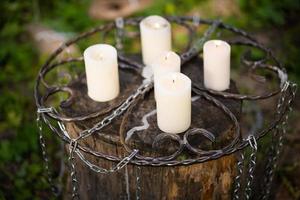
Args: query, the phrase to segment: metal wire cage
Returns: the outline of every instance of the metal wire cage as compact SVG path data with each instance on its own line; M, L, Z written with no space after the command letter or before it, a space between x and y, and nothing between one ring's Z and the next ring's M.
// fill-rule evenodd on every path
M49 163L43 131L43 124L47 125L60 140L69 145L69 158L71 169L71 176L73 184L73 198L78 198L78 192L74 158L75 154L92 170L98 173L109 173L114 172L129 164L141 166L164 166L168 167L180 165L189 165L209 161L239 151L240 158L237 163L238 173L235 180L235 187L233 193L233 199L239 199L244 194L247 199L251 198L251 186L253 178L253 173L256 163L257 141L269 133L274 132L271 136L274 141L270 149L273 153L268 159L264 181L266 188L262 196L263 200L268 198L278 157L282 146L283 136L285 135L289 112L296 93L297 85L288 80L287 72L271 51L246 32L224 23L219 20L211 20L194 17L174 17L166 17L166 19L187 29L189 41L184 51L179 53L183 64L195 57L201 52L204 42L220 31L226 31L235 35L226 41L233 46L244 46L264 52L264 57L254 61L248 54L241 55L241 63L248 68L250 72L254 73L258 70L273 72L277 78L277 89L262 95L232 93L227 91L221 92L208 89L193 83L192 92L205 99L224 112L231 122L234 128L234 136L230 143L217 149L205 150L195 147L190 143L188 138L195 135L200 135L213 142L214 134L207 130L200 127L186 131L182 136L164 133L158 134L153 143L153 147L164 140L173 140L179 145L171 155L154 157L142 155L139 149L133 148L127 143L125 131L120 131L119 142L129 154L123 158L113 155L109 155L102 152L98 152L78 142L97 133L116 119L122 117L129 117L126 113L140 101L142 101L146 94L153 89L153 81L147 81L141 84L134 93L128 96L106 116L99 110L72 117L67 117L54 106L48 106L47 101L51 96L60 91L69 92L69 97L66 103L71 102L73 95L72 88L67 85L51 85L45 80L46 75L55 69L69 63L83 62L83 57L70 57L64 60L54 61L68 47L98 33L104 34L115 31L116 35L115 40L118 52L119 67L123 70L134 70L139 77L144 65L126 56L122 53L126 27L136 27L143 18L131 18L125 19L119 18L115 21L95 28L82 34L60 46L48 59L39 72L36 82L34 93L37 107L37 119L40 141L48 175L48 181L53 187L53 191L57 192L50 174ZM249 101L255 103L266 99L277 98L277 107L272 121L262 129L253 128L247 135L241 133L240 123L235 115L218 98L238 100L244 102ZM65 123L88 120L97 117L102 117L90 128L82 131L77 138L72 138L65 127ZM85 153L117 163L114 167L108 170L91 163L83 154ZM249 145L251 149L250 160L248 166L245 194L241 193L241 176L243 172L245 162L244 150ZM177 159L182 153L184 149L197 155L183 159ZM200 38L196 35L196 31L204 26L209 26Z

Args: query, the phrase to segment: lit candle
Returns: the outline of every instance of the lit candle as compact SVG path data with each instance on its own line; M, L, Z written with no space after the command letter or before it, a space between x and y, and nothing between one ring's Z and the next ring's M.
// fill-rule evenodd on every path
M145 65L149 65L162 53L166 51L170 51L171 49L171 26L169 22L165 19L163 17L157 16L149 16L141 21L140 24L141 41L143 61Z
M166 74L170 72L180 72L181 61L179 55L178 56L175 52L169 51L165 52L163 52L151 65L151 67L154 73L154 90L156 90L155 87L156 84L155 83L157 79L161 76Z
M86 74L87 81L88 93L89 97L96 101L103 102L111 100L117 97L119 93L119 78L118 69L117 52L115 48L109 45L105 44L99 44L88 47L84 52L84 58Z
M221 40L210 40L205 43L203 48L204 70L204 83L205 87L211 89L219 91L223 91L229 88L230 82L230 55L231 49L230 45L226 42Z
M157 117L157 121L159 129L165 132L170 133L180 133L186 131L190 127L191 121L191 80L185 75L181 73L177 72L170 72L170 73L163 75L157 79L156 83L156 97Z

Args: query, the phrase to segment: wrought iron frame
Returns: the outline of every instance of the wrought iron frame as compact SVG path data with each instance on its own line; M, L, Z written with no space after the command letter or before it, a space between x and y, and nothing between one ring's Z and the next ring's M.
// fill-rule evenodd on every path
M275 129L279 132L286 132L283 128L287 122L288 112L295 97L297 85L289 81L286 71L270 49L260 43L246 32L224 23L219 20L211 20L194 17L166 17L170 22L175 23L184 27L188 30L189 36L189 41L186 50L180 54L181 59L183 64L199 54L205 41L209 39L217 30L226 30L238 35L241 39L227 41L232 45L240 45L258 49L265 53L265 57L260 60L252 60L244 56L241 58L243 64L248 67L251 72L255 73L256 69L268 70L273 72L277 75L279 88L264 95L246 94L236 94L211 90L194 84L191 90L213 104L224 112L232 122L234 128L235 136L231 143L221 149L211 150L207 151L195 148L188 141L188 137L196 134L201 135L213 141L213 134L204 129L200 128L188 130L182 138L177 135L162 133L154 140L154 145L164 140L169 139L178 142L178 150L171 155L159 157L154 157L144 156L140 154L138 149L131 149L125 140L125 135L124 131L120 130L120 140L118 143L123 145L124 149L128 152L128 156L124 158L95 151L78 143L80 140L95 134L109 124L116 118L122 115L133 107L138 102L143 100L145 93L149 92L153 87L153 82L149 81L144 83L118 107L114 108L112 112L107 116L103 116L100 110L98 111L79 116L71 117L66 117L61 114L53 107L47 107L45 103L49 97L57 92L62 91L69 93L70 97L67 101L72 101L73 90L66 85L62 86L52 85L46 82L45 77L48 73L57 67L68 63L83 62L83 57L71 58L54 63L55 58L67 48L71 45L75 44L81 40L98 33L105 33L115 30L117 47L119 51L118 59L120 68L126 70L135 70L139 76L144 65L130 59L122 54L124 31L124 27L129 26L138 26L143 17L124 19L120 18L113 22L102 25L84 33L75 38L68 41L59 47L48 59L39 72L36 82L34 95L36 101L38 117L37 120L40 133L40 141L42 145L43 154L46 164L47 171L49 171L49 167L45 144L42 133L43 122L65 143L69 144L71 167L72 171L71 176L75 186L77 184L74 157L75 154L90 168L96 172L101 173L107 173L114 172L122 168L128 164L132 164L140 166L170 166L187 165L204 162L231 154L250 146L253 151L249 168L249 179L245 189L247 200L251 196L249 188L251 186L253 170L255 163L257 147L256 142L268 133ZM246 101L257 101L274 97L278 96L277 110L273 121L264 129L257 132L251 132L246 139L241 136L240 125L235 115L221 102L216 97ZM66 129L64 123L85 120L102 116L102 120L97 123L90 129L82 131L78 138L71 138ZM117 163L112 169L104 169L92 163L86 159L83 153L85 153ZM188 158L184 160L180 160L176 159L181 153L184 148L196 154L197 158ZM209 27L201 38L196 38L195 33L197 28L203 25L208 25ZM236 179L236 186L234 192L234 198L238 199L239 195L241 170ZM283 134L279 134L272 136L278 138L282 147L282 140ZM273 170L266 179L267 183L272 182ZM271 159L269 168L275 165L277 159ZM241 161L237 162L239 167L245 156L241 153ZM73 187L74 199L77 195L76 194L77 187ZM49 174L49 183L53 182ZM270 193L267 190L265 197ZM279 152L275 153L278 157Z

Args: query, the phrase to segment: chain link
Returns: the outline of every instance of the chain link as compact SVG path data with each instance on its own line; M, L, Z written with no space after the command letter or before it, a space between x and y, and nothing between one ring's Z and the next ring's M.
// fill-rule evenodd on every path
M195 27L198 27L200 24L200 17L196 15L193 15L192 18L192 22Z
M71 164L72 195L72 199L79 199L78 188L78 181L76 176L75 165L75 159L73 155L74 151L78 155L81 160L94 171L98 173L111 173L121 169L128 164L133 157L137 154L137 150L133 151L130 155L122 160L114 167L110 169L104 169L93 164L86 160L78 149L76 149L78 140L84 138L81 134L77 139L71 140L70 149L70 155L69 160ZM152 85L152 83L147 83L139 87L135 93L128 97L124 103L119 107L109 116L105 118L96 126L89 130L88 130L90 135L97 130L99 130L110 123L116 117L122 114L132 103L138 96L144 94ZM248 139L249 144L252 149L252 152L250 156L250 161L249 165L247 185L246 184L245 195L246 199L250 199L251 195L251 187L253 179L253 174L256 163L256 156L257 146L256 141L254 136L250 136ZM236 186L234 192L234 199L240 199L239 195L239 191L241 187L241 183L240 183L243 170L244 155L241 153L241 158L238 164L238 175L236 178ZM55 109L51 108L39 108L38 111L38 116L45 113L50 112L55 112ZM283 94L276 109L279 115L282 111L282 105L285 101L285 97ZM59 127L64 134L69 137L67 132L63 123L58 122ZM285 133L285 126L287 123L288 115L286 115L282 124L282 132ZM139 199L140 189L139 185L140 177L137 177L137 199ZM287 82L283 87L282 92L285 93L289 86ZM45 163L48 163L48 167L46 167L47 171L49 168L49 160L45 158ZM49 179L48 181L52 182L51 176L49 171L48 175ZM269 179L269 183L273 182L272 181L272 175ZM290 105L292 98L288 100L288 105ZM278 146L282 146L282 142L280 142ZM293 90L293 97L296 90ZM42 140L40 144L45 144ZM37 121L40 122L40 116ZM282 137L281 136L279 140L282 141ZM270 172L271 176L273 173L271 170ZM277 164L274 164L275 169ZM40 126L38 122L38 128ZM277 151L277 155L280 153ZM47 155L44 152L43 155ZM266 194L270 194L267 191ZM276 161L276 158L273 159ZM87 137L86 135L83 136ZM291 110L291 108L288 109Z
M131 151L133 152L128 156L123 158L118 164L113 167L109 169L106 169L98 166L94 164L87 160L81 152L77 149L75 151L79 158L92 170L97 173L107 174L116 172L117 171L125 167L135 156L139 151L135 149L135 150Z
M247 180L245 190L245 196L246 200L249 200L251 196L252 188L252 184L254 176L253 174L255 169L256 163L257 144L257 142L254 135L250 135L248 138L249 146L250 144L251 150L250 159L248 169Z
M245 159L244 154L241 150L240 154L237 164L237 174L235 178L235 185L233 193L233 200L238 200L242 198L240 198L241 192L242 191L240 191L242 187L241 183L242 179L243 172L244 166L244 161Z
M117 17L115 21L116 29L116 47L120 52L123 48L123 44L124 28L124 19L122 17L118 17L118 19Z
M71 140L70 144L69 145L69 156L68 160L70 164L70 174L72 186L72 198L73 200L80 199L80 197L78 191L78 185L79 185L77 177L76 168L75 158L74 153L77 147L78 142L75 140Z
M128 171L128 167L127 165L123 168L125 169L124 172L124 177L125 187L127 200L130 200L131 199L130 186Z
M102 129L113 121L117 117L123 114L136 100L140 96L144 94L153 87L153 82L142 85L117 108L108 116L103 119L90 129L82 131L77 138L71 139L63 123L59 120L57 123L61 131L67 139L63 138L67 141L70 140L69 149L70 153L69 158L71 172L72 188L72 199L79 199L78 188L78 181L76 175L76 169L74 153L76 153L78 156L89 168L98 173L111 173L121 169L131 161L136 164L146 165L150 163L150 161L142 160L132 160L138 152L138 150L132 151L129 156L126 157L121 160L117 158L110 159L113 161L120 161L118 164L110 169L105 169L97 166L89 162L83 155L78 146L79 140L85 138ZM199 53L204 43L215 31L219 26L221 27L239 34L255 42L256 41L245 32L230 26L224 24L219 21L211 21L198 18L192 18L192 21L196 27L203 23L211 25L204 34L203 37L196 41L192 47L187 51L181 55L182 63L186 62ZM267 181L265 194L269 195L270 189L274 174L274 170L277 165L277 158L279 155L283 140L283 135L285 135L288 116L285 115L281 124L276 127L277 132L273 137L279 140L276 146L272 147L275 154L269 161L269 168L266 179ZM46 145L42 133L42 127L40 119L42 115L45 123L49 125L44 114L47 113L51 114L56 113L55 109L51 107L49 108L38 108L38 116L37 121L39 129L40 135L39 139L41 144L43 156L45 163L45 168L47 172L49 185L54 186L49 167L49 161L46 150ZM255 137L252 134L247 140L241 141L246 144L248 142L252 151L248 168L248 177L246 185L245 194L246 199L251 198L251 187L253 179L253 174L256 163L256 158L257 146ZM63 49L85 37L86 37L103 29L101 28L97 28L81 35L73 40L68 42L68 45L63 46L53 54L44 66L45 66L39 77L39 81L44 82L43 78L47 72L51 67L50 63L53 58L60 53ZM241 151L239 160L237 165L238 171L237 177L235 179L234 199L239 199L241 194L241 182L245 160L243 151ZM286 81L281 81L281 96L277 108L278 115L282 114L286 106L290 106L292 102L293 98L288 98L288 103L284 105L286 103L285 94L290 87L295 87L295 86ZM130 24L130 20L124 22L122 18L118 18L115 22L117 41L116 41L118 50L122 50L123 46L122 41L124 34L124 23ZM137 166L136 181L137 186L136 199L140 199L141 192L140 179L141 171L140 166ZM180 162L175 160L168 163L152 163L151 166L157 166L166 165L170 166L178 164ZM288 80L285 71L277 71L281 80ZM181 162L181 164L187 165L195 162L195 160L186 160ZM263 98L260 96L248 98L249 99L255 100ZM222 93L222 97L226 98L231 96L229 94ZM261 44L252 45L252 46L267 50L259 45ZM39 99L39 92L35 92L36 99ZM136 23L133 19L131 23L137 25L140 19ZM239 99L247 99L248 96L244 96ZM233 148L230 152L228 149L227 153L234 152ZM293 97L295 96L295 90L293 90ZM208 158L200 160L202 162L208 159ZM273 96L273 95L266 96L266 98ZM113 22L110 27L114 27ZM39 101L38 105L42 104ZM290 107L287 109L291 111ZM54 119L60 119L59 117ZM213 158L218 158L217 156Z
M136 200L141 200L141 168L142 167L138 166L136 168Z
M54 108L52 107L41 107L43 108L38 108L38 109L37 111L38 115L38 119L40 119L40 115L39 114L44 113L49 113L54 111Z
M102 129L113 121L113 119L114 119L124 113L128 108L134 101L138 96L143 95L153 87L153 82L149 82L142 84L136 91L136 92L128 97L123 104L122 104L116 109L108 116L106 117L101 121L96 124L92 128L88 130L83 130L85 131L81 132L79 136L76 140L82 139L88 137L93 134L93 133Z
M45 112L47 110L49 111L49 109L44 109L40 109L37 114L37 118L36 120L39 136L39 140L42 152L42 156L44 161L44 166L45 172L47 176L47 180L51 188L52 193L56 196L60 196L59 195L61 191L58 188L60 187L55 186L54 182L52 178L52 172L49 166L49 157L46 149L46 143L43 134L43 124L41 120L41 113Z
M125 167L130 161L138 152L138 150L134 150L131 154L120 161L117 165L110 169L105 169L91 163L86 159L81 152L77 149L78 141L89 136L95 132L100 130L112 122L112 120L124 113L127 109L134 101L138 96L143 95L152 88L154 82L148 82L141 85L136 91L136 92L128 97L123 104L113 111L112 114L104 118L101 122L97 123L94 127L88 130L83 131L77 138L71 140L69 147L69 152L70 154L68 159L70 164L70 169L72 188L72 199L80 199L78 191L78 182L76 170L74 151L82 161L92 170L98 173L112 173L117 171ZM48 108L38 108L37 124L40 131L40 141L42 149L43 156L45 164L45 168L48 176L48 181L51 186L53 192L56 193L55 191L57 190L53 183L51 176L51 172L49 168L49 160L45 148L45 143L41 133L42 129L41 121L39 116L44 113L51 113L56 112L54 108L50 107ZM70 139L70 137L66 130L65 126L62 122L58 121L57 123L61 131L66 137Z

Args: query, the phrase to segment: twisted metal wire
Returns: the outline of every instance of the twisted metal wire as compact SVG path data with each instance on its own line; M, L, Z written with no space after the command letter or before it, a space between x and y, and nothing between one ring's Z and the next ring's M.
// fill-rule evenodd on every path
M52 131L66 143L70 145L70 153L69 160L71 164L71 177L73 185L73 198L79 198L77 184L75 161L74 153L80 160L92 170L98 173L110 173L121 169L128 164L132 164L140 166L174 166L187 165L204 162L222 157L233 153L242 150L249 145L252 147L253 151L250 157L249 172L248 170L249 177L245 191L245 196L248 200L251 196L251 186L256 159L256 150L255 145L251 142L258 140L277 127L280 123L286 124L287 117L286 113L290 108L295 97L296 89L296 85L288 81L286 71L271 51L246 32L226 24L218 20L213 20L191 17L176 17L172 16L166 18L170 21L183 26L189 30L190 40L185 51L180 56L183 64L199 54L205 41L209 39L218 28L229 31L243 37L246 40L240 41L228 41L233 45L240 45L249 46L261 50L266 53L266 58L256 61L252 61L243 56L242 60L243 64L253 71L258 68L271 71L276 73L279 80L280 89L268 93L263 95L243 94L234 94L226 92L221 92L212 90L193 84L193 91L224 111L224 112L231 120L234 125L235 131L235 136L231 143L221 149L206 151L196 148L189 144L188 139L189 135L200 134L212 141L214 140L214 134L200 128L188 131L184 136L183 140L177 136L171 136L165 133L160 135L154 142L154 146L164 139L171 139L178 142L179 148L172 155L161 157L155 157L143 156L139 154L139 150L130 148L124 141L124 135L120 132L120 141L113 141L118 144L122 144L124 148L128 152L128 156L121 158L114 155L108 155L89 148L78 143L80 140L97 133L109 124L116 118L127 112L153 88L153 82L144 83L131 95L123 102L112 109L109 115L105 116L99 111L79 116L71 117L66 117L61 114L54 108L50 107L46 107L46 102L49 97L59 91L64 91L70 94L69 102L72 98L73 92L67 85L64 86L52 85L46 82L45 77L50 71L63 64L83 61L82 57L68 59L55 62L55 58L67 47L81 40L100 32L106 32L116 29L117 41L117 48L122 51L122 39L124 35L124 26L137 26L143 17L124 19L117 19L115 23L110 23L95 28L82 34L75 38L68 41L60 47L53 53L42 67L39 72L36 82L34 95L38 109L39 115L38 119L43 121ZM241 136L239 124L236 118L229 109L215 98L220 97L230 99L255 101L270 98L280 94L282 102L277 106L277 114L273 122L268 125L265 129L258 131L247 140L243 140ZM72 139L64 127L64 122L81 121L93 118L102 116L102 120L95 124L91 129L83 130L77 138ZM131 60L120 53L118 56L120 69L129 70L134 70L138 76L144 66L142 63ZM88 154L117 163L112 169L104 169L90 162L83 154ZM241 153L241 159L238 163L238 174L234 191L234 198L238 199L240 191L241 185L242 168L245 156ZM200 39L193 41L195 34L195 30L192 25L198 26L204 24L210 26ZM182 151L184 147L197 154L197 158L188 158L184 160L176 160L177 157ZM273 172L270 171L267 178L268 187L273 178ZM137 175L137 192L136 194L137 200L140 193L139 185L140 181ZM42 137L40 139L43 153L45 148L45 143ZM276 169L276 160L270 162ZM275 65L268 64L267 60L271 60ZM44 162L49 162L47 158ZM267 190L266 195L270 194ZM48 172L49 167L46 167Z

